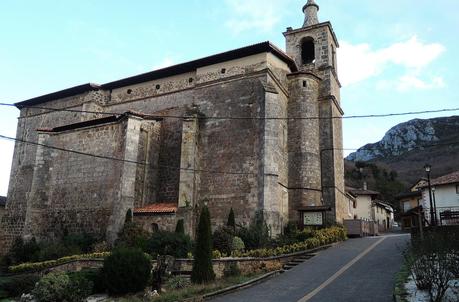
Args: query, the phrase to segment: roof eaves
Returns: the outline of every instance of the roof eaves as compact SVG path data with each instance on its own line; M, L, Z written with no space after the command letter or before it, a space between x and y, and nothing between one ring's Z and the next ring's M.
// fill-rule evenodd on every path
M29 99L24 101L13 104L19 109L21 109L25 107L32 106L42 103L50 101L64 98L76 95L95 90L99 90L101 87L100 85L92 83L88 83L86 84L80 85L48 94Z
M85 121L77 123L71 124L66 125L53 128L41 128L37 129L37 131L44 132L48 132L55 133L84 128L93 126L97 126L115 122L117 122L122 119L126 118L127 114L123 114L116 116L116 115Z
M14 104L19 109L29 106L32 106L50 101L64 98L95 90L103 89L109 90L113 89L145 82L193 71L198 68L206 66L220 63L261 53L268 52L273 54L287 64L292 72L297 72L298 69L293 59L289 57L286 53L270 42L266 41L261 43L256 44L224 52L188 62L141 74L111 82L101 85L89 83L73 87L48 94L26 100Z
M104 84L101 87L108 90L127 86L180 74L190 72L202 67L216 64L249 56L259 54L264 52L268 52L273 54L286 63L287 63L292 72L296 72L298 69L294 61L284 52L270 42L264 42L244 47L213 55L195 60L153 71Z

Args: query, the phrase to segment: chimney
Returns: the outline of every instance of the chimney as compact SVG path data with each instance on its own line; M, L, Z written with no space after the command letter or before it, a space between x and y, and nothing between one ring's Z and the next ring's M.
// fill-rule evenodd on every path
M363 183L363 190L368 190L367 182L365 180Z

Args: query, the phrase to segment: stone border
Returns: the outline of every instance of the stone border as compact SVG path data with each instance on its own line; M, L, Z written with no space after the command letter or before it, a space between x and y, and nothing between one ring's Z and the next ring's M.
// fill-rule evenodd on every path
M202 296L203 300L208 300L208 299L223 295L240 290L241 289L247 288L262 282L273 277L278 275L284 272L284 270L279 270L271 272L265 274L261 276L245 282L240 284L234 285L217 291L206 294Z

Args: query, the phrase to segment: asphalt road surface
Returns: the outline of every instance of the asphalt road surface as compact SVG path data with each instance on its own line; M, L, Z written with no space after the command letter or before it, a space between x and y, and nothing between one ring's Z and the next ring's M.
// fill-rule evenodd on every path
M389 302L393 301L394 278L401 266L403 258L401 253L409 240L409 234L394 234L385 236L351 239L321 252L316 256L284 273L255 286L213 299L212 302L230 302L235 301L274 302L356 302L360 301L383 302Z

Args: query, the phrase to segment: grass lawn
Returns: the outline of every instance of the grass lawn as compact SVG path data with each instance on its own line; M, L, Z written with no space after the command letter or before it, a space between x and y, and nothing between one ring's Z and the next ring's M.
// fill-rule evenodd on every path
M165 288L166 292L163 293L158 297L149 301L156 302L172 302L186 300L184 299L198 298L198 299L204 295L219 290L235 285L244 283L266 273L260 273L262 274L257 274L242 276L231 277L223 279L217 280L215 282L203 285L191 285L183 289L176 290ZM114 300L114 301L119 302L140 302L145 301L141 294L125 297L121 297Z
M405 287L405 285L408 281L410 274L409 265L405 262L402 266L400 271L396 274L395 281L395 285L394 294L400 297L402 301L406 301L407 291Z

